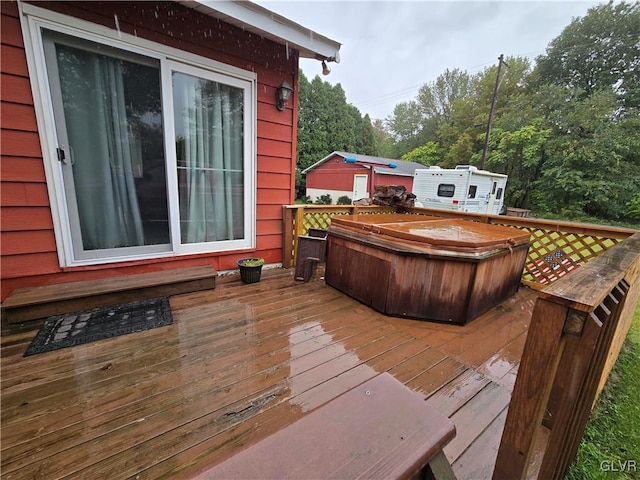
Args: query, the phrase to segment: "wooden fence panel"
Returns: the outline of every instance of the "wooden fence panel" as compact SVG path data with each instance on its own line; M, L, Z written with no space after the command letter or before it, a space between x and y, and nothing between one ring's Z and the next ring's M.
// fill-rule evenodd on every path
M555 283L541 292L534 310L504 429L493 478L498 479L525 478L531 475L528 469L534 446L536 433L542 428L545 407L551 414L544 423L550 430L536 477L542 479L562 479L574 458L603 379L608 375L612 361L619 351L617 345L627 334L640 292L640 233L637 233L603 254L560 282ZM540 356L553 355L545 361L558 367L538 371L531 367L542 362ZM562 344L564 348L550 348Z
M553 376L558 366L558 360L563 352L562 332L568 311L566 307L549 302L539 301L535 306L523 355L516 380L506 421L506 425L516 424L522 428L505 428L500 449L497 458L494 479L524 478L524 473L533 453L533 447L545 406L552 384Z
M514 227L529 232L531 236L531 244L522 277L522 283L536 290L540 290L560 279L598 256L635 233L633 229L592 225L517 217L455 212L443 210L422 208L398 209L405 214L433 216L443 218L460 218L472 221ZM388 207L374 206L365 207L353 206L300 205L284 206L285 229L283 263L285 267L295 266L295 248L297 235L305 235L309 228L318 228L325 229L329 227L333 216L338 215L393 213L397 211ZM297 225L297 214L290 211L299 212L303 211Z

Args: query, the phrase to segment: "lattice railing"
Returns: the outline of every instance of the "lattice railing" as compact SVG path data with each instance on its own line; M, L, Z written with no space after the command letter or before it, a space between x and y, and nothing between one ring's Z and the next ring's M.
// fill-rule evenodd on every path
M522 277L522 283L536 289L541 289L568 274L630 236L637 231L631 229L541 220L529 218L461 213L439 210L419 208L411 208L404 213L452 218L463 218L474 221L518 228L531 233L531 244ZM396 210L383 207L325 206L301 205L299 206L285 206L285 231L283 259L283 265L291 267L295 264L296 238L300 235L306 235L310 228L328 229L334 215L392 213Z
M547 285L564 276L578 267L594 258L622 240L617 238L610 238L593 235L585 235L546 230L538 228L532 229L522 228L531 232L531 243L527 260L523 274L522 280L528 283L532 282L543 285Z
M307 235L310 228L314 228L326 230L330 226L332 218L337 215L370 214L392 213L396 210L385 207L373 206L369 207L349 206L326 206L304 205L302 206L285 206L284 209L285 232L283 258L283 266L292 268L295 264L295 255L298 236Z
M574 458L584 432L591 410L616 360L631 326L640 296L640 233L626 239L605 252L607 242L595 239L585 240L591 235L567 235L565 241L586 259L592 260L563 281L545 288L537 299L532 315L517 377L511 398L492 479L517 478L562 479Z

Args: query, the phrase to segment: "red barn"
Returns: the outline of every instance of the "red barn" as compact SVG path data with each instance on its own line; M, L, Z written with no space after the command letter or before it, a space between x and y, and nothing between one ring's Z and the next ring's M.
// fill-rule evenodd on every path
M375 185L401 185L406 187L408 192L412 192L414 171L418 168L426 168L418 163L337 151L328 155L301 172L306 175L306 195L314 201L323 195L330 195L333 204L344 195L353 201L363 198L370 198Z
M48 2L2 1L1 7L1 140L2 144L1 251L2 300L15 288L98 278L194 265L212 265L216 270L235 269L238 257L261 256L270 264L282 261L282 205L294 202L299 56L334 62L341 45L251 2L156 2L66 1ZM293 86L293 93L286 103L277 97Z

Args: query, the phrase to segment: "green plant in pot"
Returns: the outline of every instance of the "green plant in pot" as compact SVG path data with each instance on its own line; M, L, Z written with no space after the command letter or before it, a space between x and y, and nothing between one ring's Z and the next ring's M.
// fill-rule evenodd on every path
M261 275L262 266L265 264L264 259L260 258L247 258L238 260L237 264L239 268L240 272L241 280L245 283L255 283L260 281Z

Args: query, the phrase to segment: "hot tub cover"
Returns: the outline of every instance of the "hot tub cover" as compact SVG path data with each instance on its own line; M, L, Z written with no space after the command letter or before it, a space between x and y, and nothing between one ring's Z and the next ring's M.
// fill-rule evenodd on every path
M439 249L467 251L485 251L498 248L508 248L528 243L530 234L516 228L475 222L461 219L446 219L408 215L357 215L343 217L337 216L332 219L332 225L344 227L384 236L390 239L396 239Z

